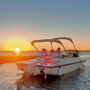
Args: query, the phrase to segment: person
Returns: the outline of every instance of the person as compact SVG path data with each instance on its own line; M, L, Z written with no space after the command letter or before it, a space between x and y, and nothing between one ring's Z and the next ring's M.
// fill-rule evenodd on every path
M79 52L80 51L76 50L77 55L79 56Z
M60 59L61 48L60 50L59 46L54 54L54 57L59 57Z
M47 50L43 48L41 52L41 56L40 54L41 57L48 56Z
M78 49L77 51L76 49L73 53L73 57L79 57Z
M54 57L54 50L52 48L49 54L49 56Z
M73 57L73 54L74 50L68 50L69 57Z

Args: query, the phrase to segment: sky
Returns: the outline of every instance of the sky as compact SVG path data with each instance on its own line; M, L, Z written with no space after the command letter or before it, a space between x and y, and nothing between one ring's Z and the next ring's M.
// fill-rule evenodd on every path
M35 39L40 39L58 37L69 37L73 39L77 48L77 49L84 50L90 50L90 0L0 0L0 49L1 51L6 50L4 46L6 45L5 41L9 40L8 39L16 37L23 38L30 41L30 42ZM9 42L7 43L11 43L13 42Z

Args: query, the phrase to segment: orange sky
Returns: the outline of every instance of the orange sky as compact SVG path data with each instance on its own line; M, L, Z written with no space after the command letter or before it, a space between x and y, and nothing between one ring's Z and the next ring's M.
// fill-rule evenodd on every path
M13 37L9 38L8 37L5 41L4 39L3 46L2 48L1 46L1 52L2 50L7 51L15 51L16 48L19 48L21 52L22 51L30 51L35 50L33 46L31 46L31 41L29 39L21 37ZM75 42L74 42L77 49L80 50L90 50L90 44L87 43L89 42L83 42L82 40L82 42L78 40L77 43L75 39ZM44 48L49 49L50 51L51 46L50 48L50 43L38 43L40 44L36 44L37 48L39 48L40 51L43 47ZM66 41L61 41L63 42L65 47L67 48L65 49L73 49L72 44L70 42ZM53 44L54 49L57 49L55 48L59 47L59 45L54 43ZM63 48L62 49L63 51Z

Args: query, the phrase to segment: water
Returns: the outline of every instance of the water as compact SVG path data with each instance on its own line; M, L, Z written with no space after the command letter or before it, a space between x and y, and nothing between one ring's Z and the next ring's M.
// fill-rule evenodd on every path
M51 77L51 75L48 79L44 80L43 81L43 77L37 76L39 77L30 77L30 79L29 80L25 80L24 75L22 71L18 70L17 65L16 67L15 63L5 64L0 64L0 90L90 90L90 52L83 52L80 54L83 59L87 59L87 62L85 62L85 68L82 70L80 70L76 72L69 76L63 77L62 79L59 77Z

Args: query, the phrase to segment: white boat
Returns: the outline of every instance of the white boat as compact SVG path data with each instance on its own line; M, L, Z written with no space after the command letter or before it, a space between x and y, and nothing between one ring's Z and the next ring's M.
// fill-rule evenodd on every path
M36 40L32 41L31 45L32 44L37 50L38 51L40 51L36 48L35 43L46 42L50 42L51 44L52 49L53 47L53 42L56 43L60 44L64 49L64 53L65 51L67 55L62 55L62 57L51 57L53 56L40 57L40 56L33 60L24 61L20 62L17 62L16 64L20 70L24 71L27 75L41 75L39 74L44 75L56 75L61 76L69 73L83 67L84 66L84 62L87 60L85 60L80 59L79 55L78 57L78 53L75 54L77 55L71 56L67 50L66 50L64 45L63 44L60 40L62 39L70 41L73 45L74 49L75 50L76 50L73 40L71 38L63 37L59 37L57 38L50 39Z

